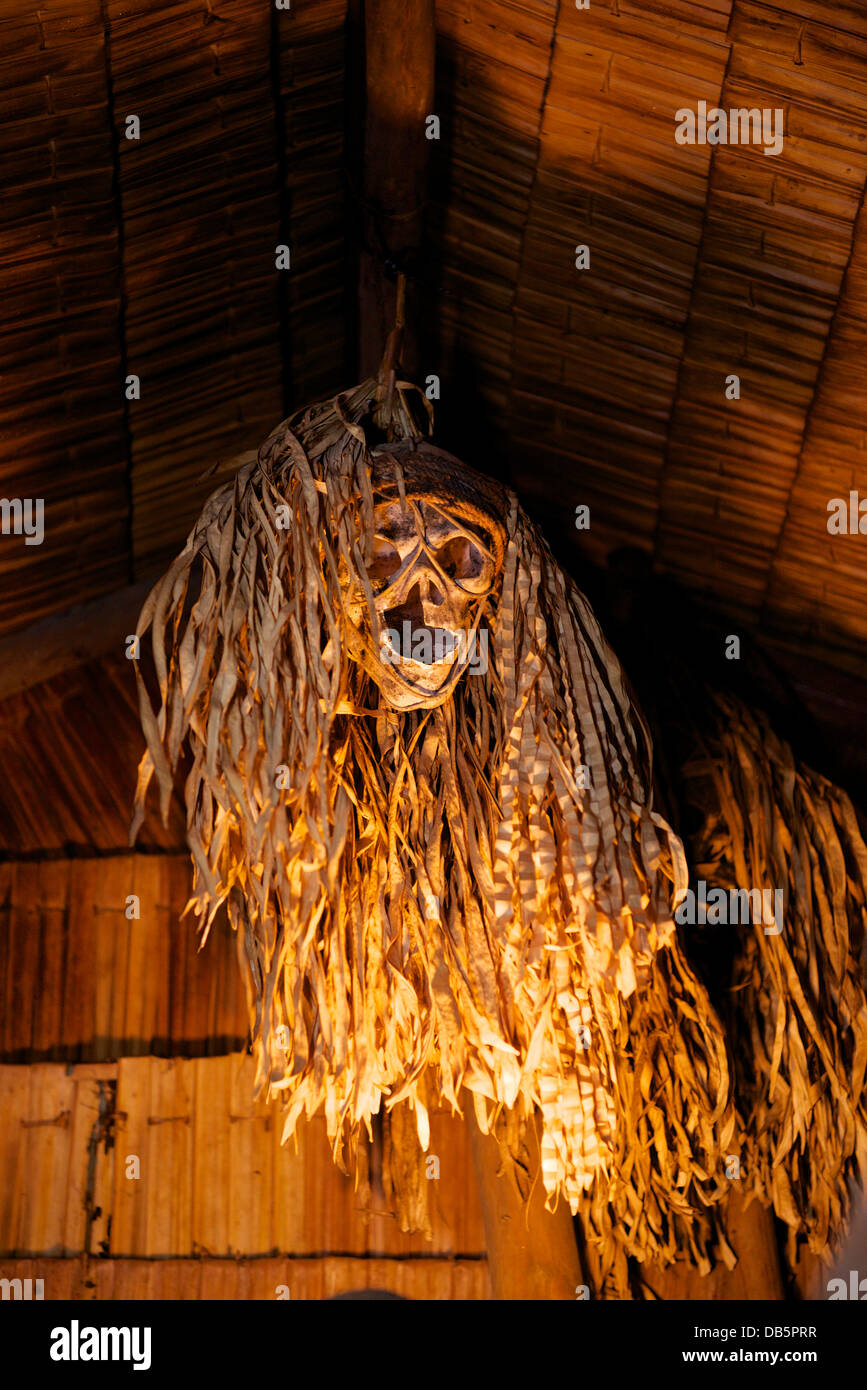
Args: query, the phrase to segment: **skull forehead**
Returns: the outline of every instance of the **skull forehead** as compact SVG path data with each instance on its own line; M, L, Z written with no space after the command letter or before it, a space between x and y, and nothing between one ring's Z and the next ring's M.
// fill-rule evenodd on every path
M374 495L384 500L395 500L402 494L425 500L455 515L459 514L487 525L503 525L509 512L509 497L500 484L464 464L453 456L425 441L380 446L372 457L372 479Z
M434 503L417 496L407 498L406 506L402 501L391 499L379 502L374 508L374 529L376 534L394 543L414 541L422 535L431 543L459 535L465 535L472 540L490 541L490 529L497 524L492 521L471 521L454 508L443 502Z
M436 551L460 536L473 546L485 565L493 567L492 580L502 567L506 537L505 523L506 499L498 485L462 465L450 456L430 446L422 446L426 452L413 452L406 457L395 454L375 455L373 483L374 502L373 531L378 540L392 545L403 557L423 539L427 548Z

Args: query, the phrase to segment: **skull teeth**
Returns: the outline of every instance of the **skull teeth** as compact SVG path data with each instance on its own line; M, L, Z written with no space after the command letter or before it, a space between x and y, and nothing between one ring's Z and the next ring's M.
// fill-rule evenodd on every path
M400 661L423 666L430 666L452 661L459 648L460 636L448 629L415 622L405 619L399 627L389 627L384 630L383 641Z

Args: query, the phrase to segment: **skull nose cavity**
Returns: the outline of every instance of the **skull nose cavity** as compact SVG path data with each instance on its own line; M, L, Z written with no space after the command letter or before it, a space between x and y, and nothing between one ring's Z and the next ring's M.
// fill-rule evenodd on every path
M412 659L428 666L450 659L456 644L456 638L448 629L430 624L426 621L425 605L440 606L445 600L437 586L426 576L420 576L402 602L383 611L384 628L392 634L391 640L396 651L404 659Z
M442 594L431 576L422 574L407 599L411 602L418 594L421 602L425 601L435 606L441 606L445 600Z
M424 616L423 604L417 583L406 596L403 602L393 607L386 608L384 614L386 625L390 627L400 628L405 620L413 626L423 626L425 621Z

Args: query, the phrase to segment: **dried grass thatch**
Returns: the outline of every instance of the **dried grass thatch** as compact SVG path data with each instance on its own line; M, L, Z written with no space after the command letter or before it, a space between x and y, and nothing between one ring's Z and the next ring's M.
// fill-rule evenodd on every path
M741 926L731 986L728 1031L735 1063L736 1097L745 1119L744 1186L769 1203L791 1230L791 1257L796 1237L804 1237L813 1252L823 1252L844 1232L852 1181L864 1174L867 1157L867 998L861 957L867 920L867 852L851 802L844 792L795 760L791 748L776 735L767 717L729 696L711 696L716 728L684 770L691 798L704 809L703 825L692 841L697 874L720 888L783 890L784 924L781 933L766 932L764 922Z
M148 599L137 632L150 630L161 701L155 714L140 676L141 712L149 749L140 767L136 827L155 773L164 815L183 741L193 754L186 790L188 838L195 865L193 902L205 936L221 903L245 935L253 993L258 1085L284 1094L287 1139L302 1114L324 1109L336 1159L370 1126L371 1116L404 1100L415 1109L419 1142L427 1147L426 1093L458 1109L470 1091L481 1127L541 1111L543 1180L548 1194L588 1204L590 1238L605 1243L616 1225L619 1249L668 1257L689 1242L680 1220L714 1201L720 1189L720 1150L732 1132L725 1044L707 997L680 954L670 904L687 885L683 846L650 804L650 742L616 662L586 601L560 569L512 494L500 490L508 541L501 584L485 605L492 657L487 673L463 677L449 701L436 708L397 712L382 701L343 601L347 575L370 595L365 566L371 538L373 446L364 432L376 386L372 381L282 424L231 484L212 495L184 550ZM407 395L397 387L388 433L396 441L418 438ZM489 490L497 486L462 468L453 485Z

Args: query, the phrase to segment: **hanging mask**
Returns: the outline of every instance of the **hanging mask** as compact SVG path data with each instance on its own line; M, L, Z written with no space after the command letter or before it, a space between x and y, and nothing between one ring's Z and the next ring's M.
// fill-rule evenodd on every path
M487 669L489 633L483 616L501 578L505 545L502 502L492 484L445 453L427 444L416 447L386 446L374 455L372 477L374 506L372 544L366 566L369 596L358 582L348 587L346 614L361 638L350 646L393 709L432 708L446 701L465 672L482 673Z

